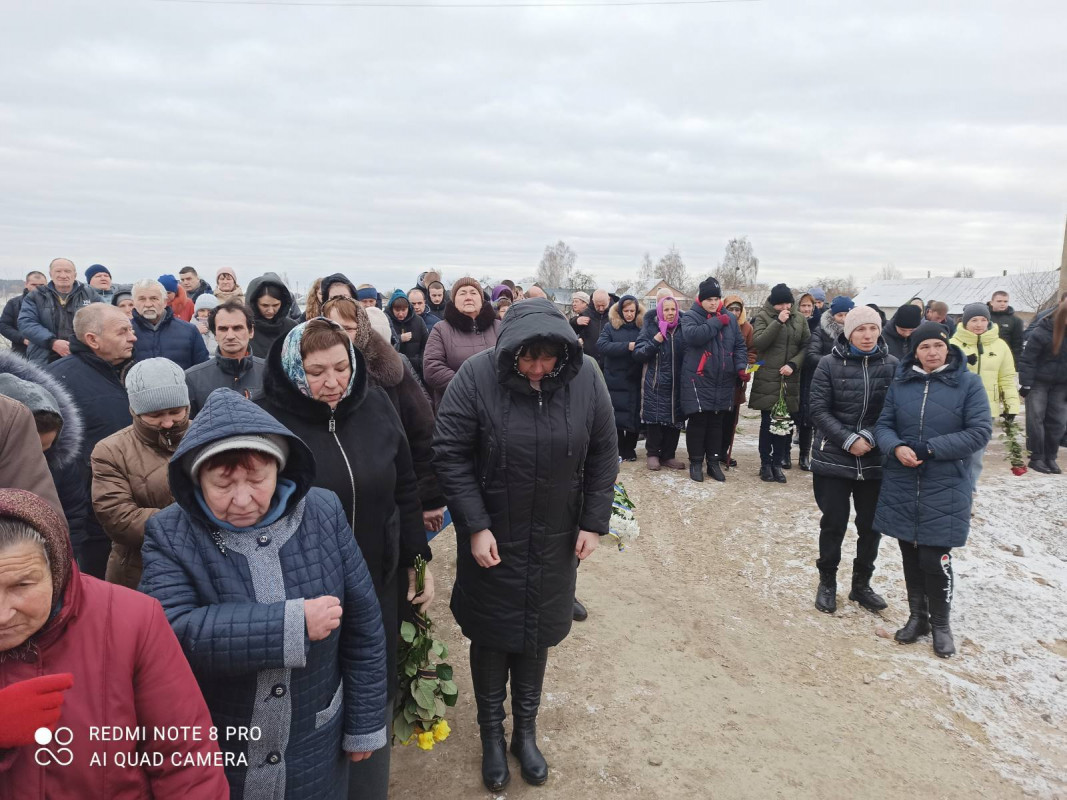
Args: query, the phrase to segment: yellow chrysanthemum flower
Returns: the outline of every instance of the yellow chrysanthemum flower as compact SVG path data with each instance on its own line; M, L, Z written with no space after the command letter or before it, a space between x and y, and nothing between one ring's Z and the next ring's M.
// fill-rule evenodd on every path
M434 745L434 734L430 732L424 732L417 735L417 746L423 750L432 750Z
M433 728L433 736L435 741L441 742L448 738L451 730L446 720L441 719Z

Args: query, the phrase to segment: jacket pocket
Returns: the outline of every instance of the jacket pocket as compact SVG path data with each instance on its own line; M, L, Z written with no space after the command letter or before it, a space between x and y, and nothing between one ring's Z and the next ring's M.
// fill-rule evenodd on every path
M480 476L480 484L483 490L486 488L489 476L493 467L494 449L493 443L490 441L487 452L486 458Z
M343 704L343 696L344 680L342 678L328 706L324 709L316 713L314 727L316 730L321 728L331 722L338 714Z

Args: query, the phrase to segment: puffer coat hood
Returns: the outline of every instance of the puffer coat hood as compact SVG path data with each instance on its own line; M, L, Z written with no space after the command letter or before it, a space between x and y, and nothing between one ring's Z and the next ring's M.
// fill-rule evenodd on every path
M24 397L17 397L0 385L0 393L7 394L30 408L31 412L41 410L49 410L59 414L63 421L63 425L53 444L44 455L51 469L65 468L77 461L83 445L84 431L81 413L66 387L52 375L37 365L8 351L0 351L0 375L7 374L27 383L26 389L31 391Z
M826 357L816 363L810 385L811 424L816 428L812 452L812 471L817 474L852 480L877 480L881 478L883 455L877 446L874 430L898 365L897 359L889 354L885 342L880 340L874 353L867 355L854 352L842 335ZM864 456L854 456L848 450L859 437L864 439L874 448Z
M569 382L583 367L582 352L577 338L566 319L550 301L540 298L535 298L516 305L508 313L502 323L494 352L498 381L509 389L529 394L531 390L528 380L518 373L517 363L521 348L536 340L545 340L563 347L564 354L553 373L545 376L541 382L541 393L550 393Z
M292 318L293 300L290 290L276 273L269 272L250 281L247 290L247 305L251 309L254 320L254 335L250 343L250 349L253 356L260 358L266 358L274 341L288 333L298 323ZM282 296L280 310L271 320L265 319L258 310L257 303L267 285L278 289Z
M329 290L332 285L339 283L346 285L349 289L353 300L357 299L357 290L355 285L342 273L335 273L322 279L319 288L319 293L320 301L323 305L329 297Z
M941 371L928 374L915 369L917 362L913 353L902 361L892 382L875 429L875 439L884 456L883 478L873 528L885 535L921 545L956 547L966 544L971 516L971 456L987 444L992 434L992 420L986 395L980 379L967 370L966 360L959 348L950 345L947 365ZM920 447L927 443L934 455L916 468L904 467L894 453L898 446Z
M997 326L992 326L984 333L978 336L959 324L949 343L960 348L966 357L969 370L981 378L994 416L1019 413L1021 405L1017 384L1017 375L1013 356L1008 344L1002 340Z
M170 461L168 473L171 489L176 502L191 517L212 530L216 525L208 519L196 498L196 485L185 469L186 457L217 440L240 434L272 434L285 437L289 444L289 455L285 466L278 478L288 478L296 484L296 489L289 499L286 511L290 511L307 493L313 483L315 472L315 460L310 450L301 440L265 411L239 394L228 389L216 389L211 395L192 423Z

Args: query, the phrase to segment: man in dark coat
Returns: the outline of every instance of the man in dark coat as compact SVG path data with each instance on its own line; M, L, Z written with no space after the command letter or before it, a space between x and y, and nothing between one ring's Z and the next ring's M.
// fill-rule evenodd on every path
M211 285L205 280L199 276L195 268L191 266L185 266L179 270L178 278L181 285L184 289L189 300L195 304L196 301L200 296L213 294Z
M571 629L577 564L609 530L617 457L614 416L607 388L593 360L584 354L564 316L546 299L529 299L515 304L505 317L496 347L468 358L450 383L439 406L433 448L438 477L449 503L457 535L457 573L450 607L465 636L471 639L471 667L483 748L482 777L489 790L499 791L509 779L503 735L504 699L510 670L514 732L511 748L520 761L525 781L543 784L549 771L536 745L536 720L549 648L563 640Z
M100 302L100 298L94 289L76 280L76 268L69 259L57 258L52 261L49 267L50 282L27 295L20 309L18 321L18 328L30 342L27 352L29 359L39 364L51 363L69 354L71 343L75 337L72 319L80 309L92 303Z
M726 455L726 434L732 419L735 389L747 372L747 349L735 317L723 308L721 287L715 278L709 276L699 286L698 301L680 318L681 331L685 346L679 381L682 411L687 417L686 443L690 462L690 478L698 482L703 482L703 465L706 458L708 474L717 481L726 481L720 462Z
M610 303L610 295L604 290L598 289L593 293L591 306L586 308L581 314L570 321L570 325L577 335L586 354L592 356L602 367L602 362L599 355L598 342L602 329L608 322L608 314Z
M1007 291L995 291L989 303L991 314L991 324L995 324L999 327L1000 338L1008 344L1012 352L1016 364L1018 364L1021 357L1024 337L1024 328L1022 320L1014 314L1014 310L1009 304L1010 297Z
M90 454L98 442L132 423L127 394L123 384L124 371L132 362L132 354L136 337L130 321L119 308L107 304L93 303L79 311L74 320L76 340L71 344L71 354L49 365L46 370L69 390L81 414L84 431L79 459L82 480L91 498ZM71 540L81 571L103 580L111 543L91 512L87 517L85 537L80 541Z
M850 515L850 498L855 507L858 539L849 598L875 613L887 607L885 601L870 588L881 537L872 527L881 482L882 458L873 432L898 363L880 338L881 320L876 311L864 305L849 310L844 318L843 331L827 355L819 356L811 383L810 413L817 437L811 464L815 499L821 512L818 567L820 580L815 603L820 612L836 612L836 575Z
M417 287L410 290L407 295L410 304L415 314L422 318L427 330L427 336L432 330L434 325L441 321L441 317L429 310L426 300L426 294L425 290Z
M166 291L158 281L147 280L135 283L133 287L134 312L132 321L137 337L134 353L134 362L156 357L164 357L179 365L183 370L208 360L209 356L201 334L195 325L176 318L171 308L166 305Z
M186 370L186 382L189 389L190 416L195 417L213 390L220 388L228 388L240 393L249 399L255 400L261 398L265 360L250 355L249 344L254 335L253 318L251 313L243 303L230 301L213 309L207 325L217 340L218 348L214 357Z
M18 329L19 314L25 297L31 292L47 283L47 278L41 271L31 271L26 277L24 288L21 294L9 299L0 315L0 334L11 341L11 347L14 352L25 357L30 339Z
M882 336L889 350L889 354L901 361L909 355L912 349L909 339L912 333L923 321L922 309L910 303L899 308L883 329Z

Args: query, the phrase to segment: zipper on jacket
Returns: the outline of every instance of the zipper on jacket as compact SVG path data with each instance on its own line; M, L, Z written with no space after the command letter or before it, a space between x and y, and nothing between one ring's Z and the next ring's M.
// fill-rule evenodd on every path
M331 408L331 414L328 425L328 428L334 439L345 463L349 476L352 495L352 509L350 523L353 534L355 534L355 517L357 496L356 489L356 484L349 460L339 439L336 432L335 410Z
M857 425L857 431L863 429L863 423L868 405L870 387L869 384L868 357L864 356L862 363L862 367L864 383L864 390L863 403ZM862 461L862 456L856 456L859 480L864 480Z
M914 544L916 548L918 547L919 525L920 505L921 473L916 467L916 503L915 526L915 537ZM920 409L919 426L919 440L921 443L923 431L925 411L930 385L930 378L928 375L926 380Z
M538 406L539 411L543 411L543 393L539 390L537 390L537 394Z

